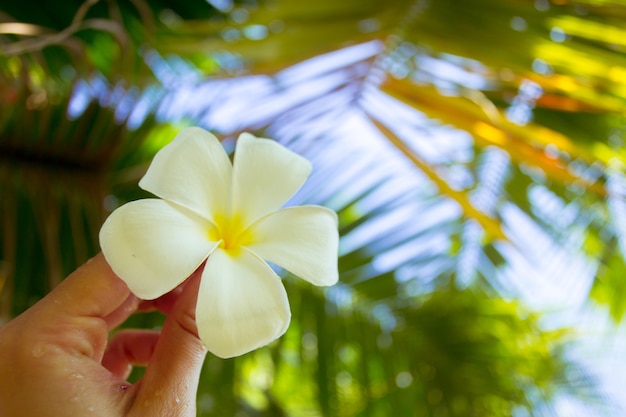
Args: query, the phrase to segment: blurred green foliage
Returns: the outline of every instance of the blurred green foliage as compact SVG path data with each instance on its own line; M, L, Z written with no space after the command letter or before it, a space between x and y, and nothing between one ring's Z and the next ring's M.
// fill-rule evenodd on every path
M154 154L185 124L206 123L202 117L240 93L225 94L174 117L163 108L186 80L200 86L204 80L245 80L245 75L271 76L270 89L247 92L234 129L220 132L227 140L243 129L268 132L317 163L313 184L300 198L304 201L327 205L340 213L340 285L322 291L285 276L294 319L287 334L270 346L233 360L207 359L198 396L200 416L465 416L558 415L558 400L572 398L609 416L614 410L597 385L594 372L570 354L578 336L574 330L545 324L542 314L524 303L539 281L552 274L562 290L591 283L586 302L605 308L617 323L626 315L625 280L626 197L624 135L626 102L625 5L620 0L317 1L235 1L99 0L41 1L0 4L0 321L6 321L32 305L72 270L98 251L97 234L105 215L117 205L146 195L136 185ZM355 110L391 151L367 162L357 148L341 147L337 143L359 144L360 137L337 134L339 123ZM135 315L127 326L158 327L163 317L155 313ZM373 41L375 51L354 59L347 48ZM463 137L451 148L435 134L444 128ZM588 269L573 272L566 267L576 259ZM318 94L298 95L298 88L307 85ZM336 51L323 65L314 59ZM394 175L385 158L403 171ZM329 78L336 80L332 88L322 87Z

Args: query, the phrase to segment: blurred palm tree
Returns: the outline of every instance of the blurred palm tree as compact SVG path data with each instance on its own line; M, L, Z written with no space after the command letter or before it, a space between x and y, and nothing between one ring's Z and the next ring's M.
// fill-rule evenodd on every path
M286 277L294 318L287 335L271 346L234 360L207 359L198 401L201 415L274 416L494 416L559 415L563 404L578 404L582 415L617 413L600 391L591 368L574 356L572 330L546 324L545 310L576 308L591 302L604 307L617 322L626 314L625 253L626 214L623 147L626 103L625 5L619 0L522 0L264 1L198 0L179 2L160 0L38 2L0 5L0 320L7 320L27 308L98 249L97 234L104 216L119 204L142 196L136 185L153 155L185 124L199 124L220 134L228 148L239 131L250 130L273 137L313 161L315 174L294 200L324 204L340 213L340 284L321 293ZM157 315L135 316L128 325L157 326L162 319Z

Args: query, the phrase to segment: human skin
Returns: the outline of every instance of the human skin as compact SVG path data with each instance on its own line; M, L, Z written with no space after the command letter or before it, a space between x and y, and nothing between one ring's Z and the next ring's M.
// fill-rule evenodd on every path
M94 416L113 417L124 416L179 417L196 415L196 396L202 364L207 351L198 337L195 322L195 305L199 282L199 271L175 290L156 300L140 302L111 270L100 253L69 276L48 295L30 309L0 328L0 417L33 416ZM133 311L157 308L168 315L161 332L141 330L122 330L109 339L109 332L123 322ZM147 365L144 376L135 385L125 381L134 365Z

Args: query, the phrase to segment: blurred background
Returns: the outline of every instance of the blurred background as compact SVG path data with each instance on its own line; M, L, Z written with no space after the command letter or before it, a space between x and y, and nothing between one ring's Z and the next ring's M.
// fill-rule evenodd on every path
M148 195L136 186L154 154L185 126L199 125L217 134L230 152L240 131L273 138L313 162L313 176L289 204L318 203L338 211L340 222L340 283L322 290L283 273L294 317L286 335L273 344L236 359L207 358L198 395L198 415L247 417L486 416L626 416L626 331L626 177L626 3L622 0L124 0L0 1L0 324L7 321L36 302L77 266L99 251L97 235L105 216L122 203ZM128 326L159 327L163 317L155 313L134 316Z

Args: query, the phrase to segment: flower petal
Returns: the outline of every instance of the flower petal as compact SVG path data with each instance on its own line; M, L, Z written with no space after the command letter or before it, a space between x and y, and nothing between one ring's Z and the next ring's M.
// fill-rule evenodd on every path
M209 241L209 232L212 227L211 223L186 209L158 199L145 199L128 203L117 209L107 218L100 231L100 243L104 256L113 270L128 286L133 293L142 299L154 299L170 291L187 278L206 258L219 243Z
M156 154L148 170L139 183L140 187L162 198L176 203L194 211L198 214L213 221L215 215L226 215L229 211L232 166L227 155L218 139L210 133L200 128L191 127L183 130L167 145Z
M253 241L247 247L263 259L281 266L296 275L316 285L331 285L336 283L338 279L337 261L338 257L338 242L337 215L332 210L319 206L302 206L288 208L274 212L262 218L252 225L250 231Z
M262 216L278 209L303 185L311 171L311 164L304 158L292 152L273 140L257 138L250 134L244 133L239 136L235 152L233 179L233 210L241 217L244 224L248 224Z
M234 255L218 248L207 260L201 281L196 310L196 319L199 335L209 351L222 358L227 358L241 355L269 343L284 334L290 322L290 312L286 292L279 278L269 266L244 248Z

